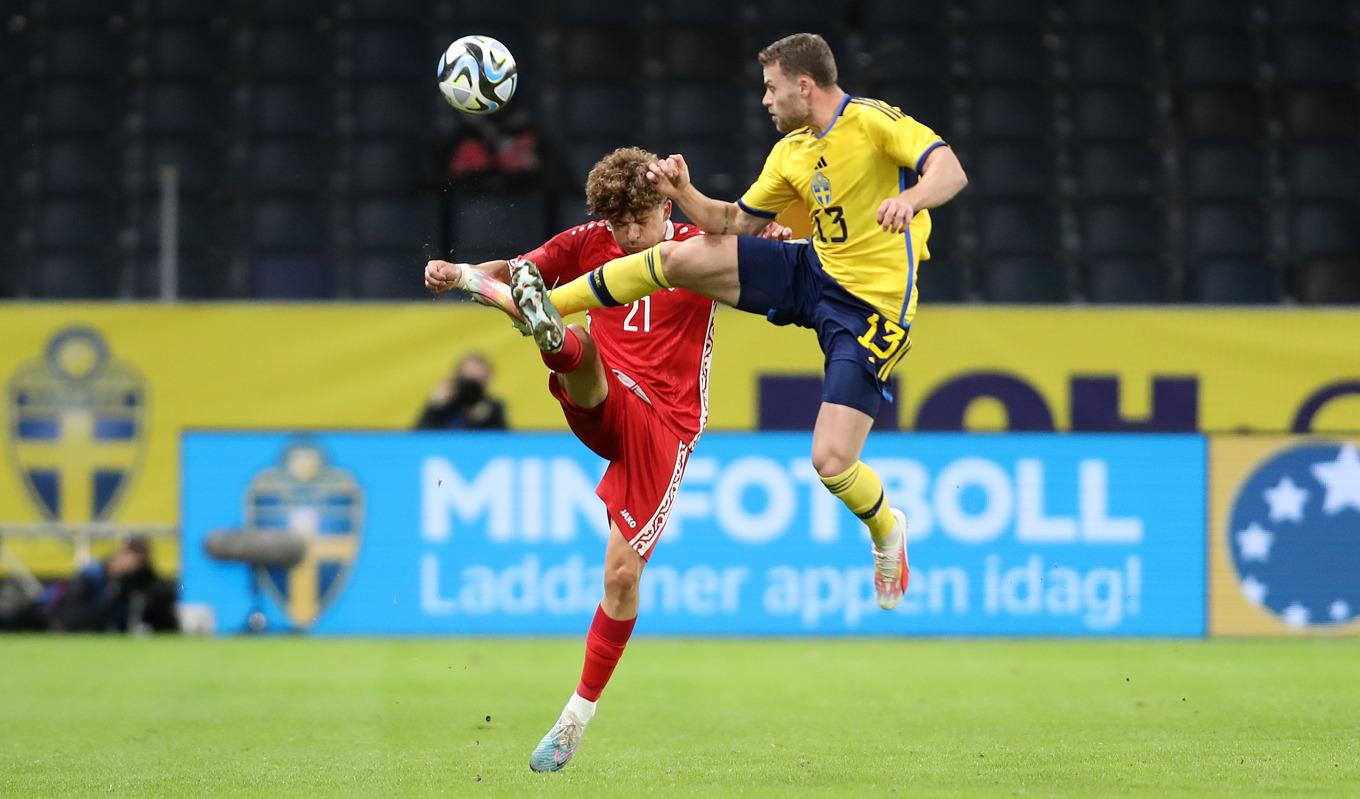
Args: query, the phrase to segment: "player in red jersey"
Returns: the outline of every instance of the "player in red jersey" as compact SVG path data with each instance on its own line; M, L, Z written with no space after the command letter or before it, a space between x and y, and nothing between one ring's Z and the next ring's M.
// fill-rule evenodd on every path
M534 771L557 771L571 759L599 698L626 645L636 620L640 574L664 527L688 459L706 423L709 363L712 355L714 301L680 288L655 292L628 305L591 310L589 330L574 324L537 337L543 360L551 371L547 385L579 440L610 463L596 491L606 505L611 531L605 554L604 594L587 636L585 662L579 684L556 723L531 755L530 766ZM430 261L425 270L426 287L435 292L461 288L482 302L503 309L525 331L506 283L532 273L550 285L569 281L625 254L640 252L663 241L679 241L703 234L697 227L670 221L671 204L647 178L647 166L658 157L639 148L621 148L607 155L592 168L586 186L588 209L600 219L566 230L520 258L472 265ZM775 225L766 230L767 237L787 237L787 230Z

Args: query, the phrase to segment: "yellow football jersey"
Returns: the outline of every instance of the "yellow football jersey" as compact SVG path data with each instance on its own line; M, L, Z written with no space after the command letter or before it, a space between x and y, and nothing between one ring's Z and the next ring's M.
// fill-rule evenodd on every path
M821 135L807 127L791 133L775 144L758 178L737 203L746 212L772 219L799 198L811 209L812 241L825 272L856 296L905 327L916 312L916 266L929 257L926 244L932 225L927 210L917 211L906 234L885 233L876 220L880 204L914 184L927 154L945 143L934 131L881 100L846 96L830 128Z

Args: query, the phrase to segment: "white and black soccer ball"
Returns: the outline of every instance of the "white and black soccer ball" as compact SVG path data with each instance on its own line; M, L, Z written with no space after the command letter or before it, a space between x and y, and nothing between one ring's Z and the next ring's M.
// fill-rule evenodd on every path
M448 103L463 113L478 115L494 113L503 107L513 96L517 85L517 67L514 57L502 43L492 37L481 35L469 35L455 40L440 57L437 72L440 89Z

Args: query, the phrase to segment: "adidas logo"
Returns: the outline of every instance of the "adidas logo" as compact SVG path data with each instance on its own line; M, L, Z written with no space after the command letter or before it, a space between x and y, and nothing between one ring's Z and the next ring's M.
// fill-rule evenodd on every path
M826 168L828 165L826 159L822 156L817 163L815 168L820 169Z

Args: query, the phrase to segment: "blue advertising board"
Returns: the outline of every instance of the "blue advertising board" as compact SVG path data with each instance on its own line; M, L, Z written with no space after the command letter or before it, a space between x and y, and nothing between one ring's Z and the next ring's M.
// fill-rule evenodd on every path
M884 613L873 599L868 538L860 522L824 489L809 463L810 435L801 433L710 433L700 440L662 536L643 575L639 632L660 634L775 635L801 634L1202 636L1205 631L1205 440L1195 435L875 434L864 457L882 476L889 500L908 516L911 584L899 608ZM233 631L257 605L275 629L305 629L314 634L578 634L587 627L600 595L607 519L593 488L605 464L569 435L552 433L259 433L189 432L182 441L183 600L212 607L219 630ZM300 564L259 573L255 600L246 566L211 560L203 547L208 534L242 530L293 532L309 542Z

